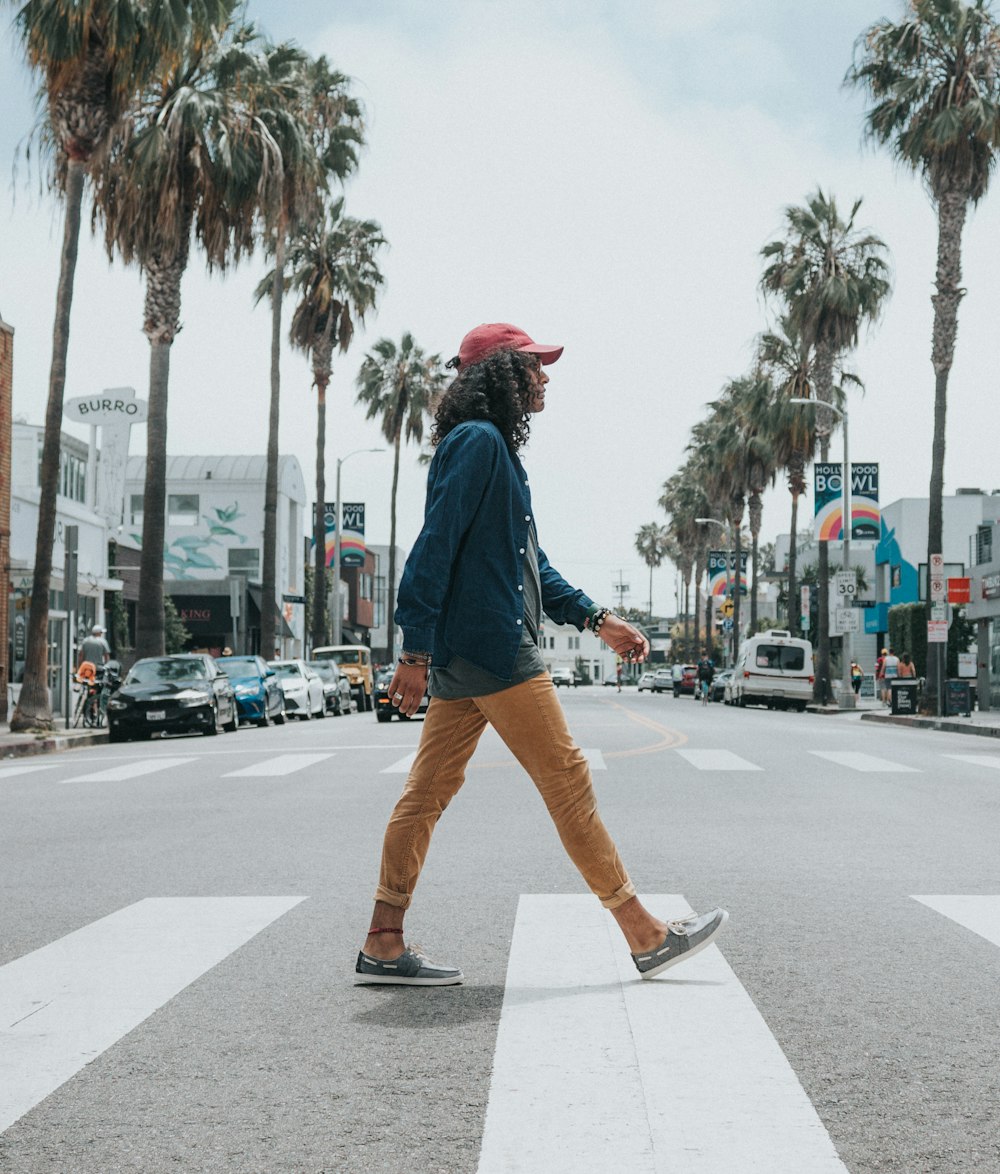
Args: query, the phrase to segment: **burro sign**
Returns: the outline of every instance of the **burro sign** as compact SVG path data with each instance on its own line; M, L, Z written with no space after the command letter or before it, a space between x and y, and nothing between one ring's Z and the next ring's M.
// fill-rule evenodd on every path
M67 401L64 407L65 418L81 423L97 426L118 423L130 424L147 421L147 401L135 399L135 390L130 387L107 389L97 395L76 397Z

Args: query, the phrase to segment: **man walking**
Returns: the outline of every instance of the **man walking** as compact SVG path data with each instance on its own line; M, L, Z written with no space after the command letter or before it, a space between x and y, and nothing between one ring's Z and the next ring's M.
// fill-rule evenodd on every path
M400 585L396 615L405 646L390 686L390 698L404 716L415 713L426 691L431 695L418 752L385 834L373 921L356 966L355 982L445 986L463 981L460 968L436 963L403 944L403 923L438 819L464 783L466 766L487 723L493 726L538 787L565 848L589 887L618 922L642 978L651 977L708 946L727 920L724 909L665 923L644 908L597 809L587 759L573 741L537 643L542 615L590 631L626 660L644 661L649 649L643 633L566 582L551 565L539 543L527 477L518 455L529 435L533 417L544 410L548 376L543 368L559 359L563 347L537 344L517 326L485 323L467 334L452 365L459 372L439 403L431 439L436 451L429 470L424 525L408 559Z

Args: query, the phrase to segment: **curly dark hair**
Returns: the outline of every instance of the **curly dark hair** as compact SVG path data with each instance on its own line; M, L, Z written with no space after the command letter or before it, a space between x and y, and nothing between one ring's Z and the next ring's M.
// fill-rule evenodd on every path
M501 349L459 372L439 401L430 440L436 446L458 425L469 420L488 420L496 425L510 450L515 453L528 442L530 431L530 414L528 410L533 394L534 381L532 376L538 362L536 356L510 349Z

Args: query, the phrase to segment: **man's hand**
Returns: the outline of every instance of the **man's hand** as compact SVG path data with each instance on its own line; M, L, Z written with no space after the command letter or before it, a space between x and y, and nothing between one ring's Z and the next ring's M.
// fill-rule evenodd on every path
M415 714L421 703L426 691L428 672L427 666L421 664L413 665L398 664L389 687L390 702L402 714L409 717Z
M646 659L649 653L649 644L644 635L631 624L610 612L601 625L598 635L603 641L626 661L640 663Z

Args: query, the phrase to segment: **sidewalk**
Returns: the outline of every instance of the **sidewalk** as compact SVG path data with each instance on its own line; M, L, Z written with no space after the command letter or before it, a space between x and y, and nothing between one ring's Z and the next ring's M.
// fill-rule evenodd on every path
M63 729L61 719L57 719L58 728L44 733L12 733L4 727L0 726L0 759L8 759L57 752L105 743L109 740L107 728L98 730L84 729Z
M932 717L901 715L892 716L885 708L874 712L867 712L862 715L862 720L895 725L938 730L951 733L960 733L995 738L1000 737L1000 711L992 711L982 712L975 710L967 717L955 715L946 717Z

